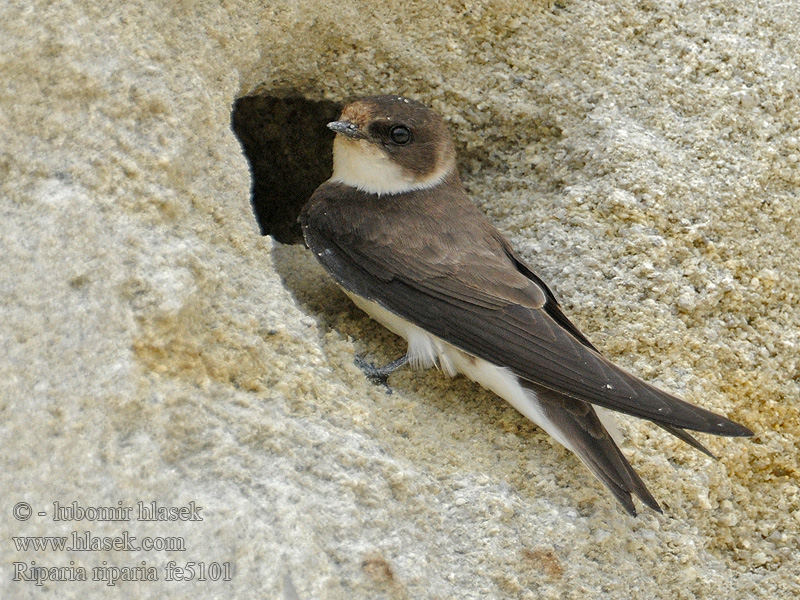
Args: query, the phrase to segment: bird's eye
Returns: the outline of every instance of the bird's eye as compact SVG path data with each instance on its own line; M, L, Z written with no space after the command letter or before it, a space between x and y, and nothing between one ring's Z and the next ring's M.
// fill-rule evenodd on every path
M406 127L402 125L398 125L393 127L390 131L390 137L392 141L396 144L401 145L407 144L411 138L411 134L410 130Z

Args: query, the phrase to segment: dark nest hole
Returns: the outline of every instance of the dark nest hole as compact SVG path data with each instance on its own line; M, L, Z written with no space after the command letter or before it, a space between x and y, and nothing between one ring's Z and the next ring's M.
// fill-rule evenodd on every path
M302 207L316 188L331 176L333 133L325 126L329 122L337 119L341 111L341 105L327 101L316 102L301 98L281 98L269 96L251 96L237 99L232 114L232 128L240 141L250 165L252 177L252 206L262 234L272 236L279 242L290 244L302 242L302 234L296 219Z

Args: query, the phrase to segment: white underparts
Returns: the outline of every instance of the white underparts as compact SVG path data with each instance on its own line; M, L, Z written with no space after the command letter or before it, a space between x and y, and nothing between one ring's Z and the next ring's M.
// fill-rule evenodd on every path
M612 438L618 445L622 445L622 432L614 412L602 407L593 404L596 413L601 422Z
M501 397L568 449L575 451L563 434L545 414L535 392L520 385L518 378L507 368L497 366L464 352L382 307L376 303L365 299L345 290L345 292L358 307L387 328L408 341L408 359L412 368L428 368L437 366L446 374L452 377L460 373ZM602 417L603 424L614 418L609 412ZM615 422L611 434L616 430Z
M378 146L366 140L353 140L340 134L335 137L333 155L334 159L332 182L339 182L366 192L381 195L388 195L435 187L448 175L454 165L449 162L429 175L420 178L409 172L393 160Z

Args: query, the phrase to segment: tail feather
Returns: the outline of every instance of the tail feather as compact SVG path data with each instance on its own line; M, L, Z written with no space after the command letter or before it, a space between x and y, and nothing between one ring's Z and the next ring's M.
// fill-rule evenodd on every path
M559 431L569 450L573 451L592 472L609 490L631 516L636 516L636 510L632 500L632 494L636 495L644 504L658 512L662 512L660 506L619 448L600 420L592 405L564 396L543 388L531 386L546 416L555 428Z
M682 429L669 425L655 421L651 421L671 434L708 456L717 461L717 457L712 453L700 442L694 437Z

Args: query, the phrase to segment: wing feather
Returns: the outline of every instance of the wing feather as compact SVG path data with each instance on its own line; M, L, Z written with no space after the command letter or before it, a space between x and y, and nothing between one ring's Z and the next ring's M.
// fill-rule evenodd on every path
M604 358L564 315L551 291L514 252L498 232L458 189L445 194L420 193L377 198L360 192L326 189L329 184L318 189L300 216L308 245L339 284L349 291L374 302L470 354L509 369L523 379L569 397L653 421L671 427L731 436L751 435L748 429L712 412L690 404L631 375ZM397 222L398 210L408 221L401 231L390 225ZM412 202L427 202L426 210L413 210ZM335 210L341 218L330 218Z

